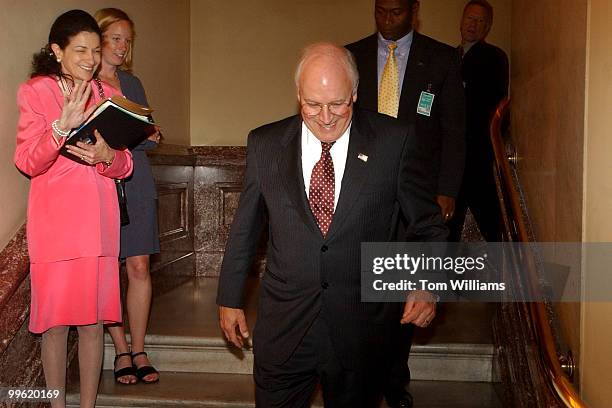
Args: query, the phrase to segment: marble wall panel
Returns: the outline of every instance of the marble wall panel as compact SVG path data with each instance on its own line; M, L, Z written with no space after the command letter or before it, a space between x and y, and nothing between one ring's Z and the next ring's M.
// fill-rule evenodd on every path
M29 262L27 251L27 245L24 225L0 253L0 368L0 385L17 387L39 386L43 384L42 369L39 356L40 356L39 336L32 335L28 330L28 321L30 297ZM11 404L18 407L27 405Z
M160 237L160 253L151 257L151 269L155 275L178 276L191 276L195 273L194 264L194 202L193 179L193 159L188 151L173 155L151 155L153 172L158 194L158 222ZM178 262L180 267L174 264Z
M196 274L202 276L217 276L223 256L225 245L242 186L242 181L246 160L246 152L244 147L219 147L197 146L190 150L195 157L194 180L195 210L195 233L194 248L196 255Z
M189 233L189 228L188 223L191 216L188 212L189 186L188 182L180 183L166 183L157 185L158 191L158 209L160 216L158 221L159 227L159 239L163 243L187 237Z
M198 275L217 276L234 214L242 187L242 181L244 170L244 165L237 165L221 166L208 165L204 166L197 166L195 170L195 201L196 235L195 239L196 267Z
M0 320L0 353L4 352L23 323L26 319L28 314L30 297L29 290L29 281L27 277L29 269L26 237L24 224L0 254L0 315L3 317Z
M153 258L159 262L169 262L168 256L175 260L180 253L186 254L189 249L195 254L195 274L201 276L214 276L218 275L230 229L239 200L246 163L246 148L238 146L198 146L181 149L175 146L162 146L150 154L159 195L159 208L162 254ZM262 237L257 257L253 269L254 273L261 272L262 268L265 237Z
M0 328L0 353L4 353L7 349L18 331L23 324L28 321L30 301L30 284L29 277L23 280L6 305L1 311Z
M27 319L18 330L5 351L0 357L0 384L1 386L23 387L44 386L44 379L40 357L40 336L34 336L28 330L28 324Z
M25 223L0 253L0 310L4 307L13 294L17 289L28 272L28 258L25 227Z

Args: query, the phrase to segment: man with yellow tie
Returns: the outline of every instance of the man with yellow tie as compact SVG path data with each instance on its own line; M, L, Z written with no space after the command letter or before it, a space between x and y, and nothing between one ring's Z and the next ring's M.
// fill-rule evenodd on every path
M346 47L355 55L360 76L357 103L362 109L380 112L407 122L414 124L419 145L430 159L430 168L425 169L430 175L431 187L444 220L448 221L454 214L455 200L461 184L465 158L465 100L460 71L460 59L455 49L413 30L413 23L419 8L419 0L375 0L375 19L378 32ZM391 373L386 398L390 407L408 408L412 406L412 397L403 387L410 377L407 362L414 326L410 324L403 328L394 359L395 366ZM411 231L407 229L398 235L397 240L409 239Z

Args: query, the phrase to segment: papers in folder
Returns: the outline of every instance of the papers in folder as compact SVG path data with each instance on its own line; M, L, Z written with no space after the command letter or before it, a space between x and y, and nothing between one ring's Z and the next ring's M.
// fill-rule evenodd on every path
M133 148L155 132L154 122L151 116L153 110L131 101L120 95L116 95L111 98L100 101L97 107L89 117L79 127L71 130L64 145L74 145L79 141L90 144L97 142L93 131L97 129L110 147L116 149ZM77 157L72 155L63 146L61 154L76 161L80 161Z

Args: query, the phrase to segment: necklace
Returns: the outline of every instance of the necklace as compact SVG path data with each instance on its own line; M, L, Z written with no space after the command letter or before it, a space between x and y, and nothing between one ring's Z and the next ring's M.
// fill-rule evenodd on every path
M102 86L101 80L98 78L94 78L94 80L97 86L99 96L101 99L105 99L105 94L104 90Z
M70 83L64 76L60 75L59 78L58 84L65 95L70 95L73 89L73 83Z

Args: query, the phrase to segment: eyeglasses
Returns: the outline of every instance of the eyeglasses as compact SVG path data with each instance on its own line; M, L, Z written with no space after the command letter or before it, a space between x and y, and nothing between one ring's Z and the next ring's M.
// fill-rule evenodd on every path
M352 97L347 101L342 101L332 102L325 104L318 103L309 101L304 101L301 105L303 113L308 116L315 116L321 113L324 107L327 107L330 113L341 116L347 114L353 101Z

